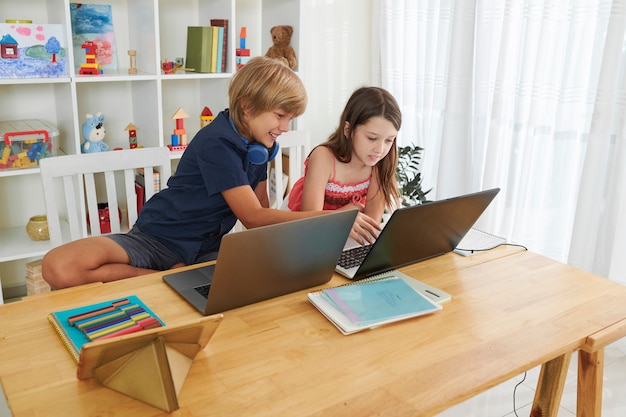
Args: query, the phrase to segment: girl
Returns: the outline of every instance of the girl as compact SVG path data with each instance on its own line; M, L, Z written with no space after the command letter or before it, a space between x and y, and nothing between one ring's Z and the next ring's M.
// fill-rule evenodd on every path
M305 163L305 175L294 184L289 196L288 208L293 211L358 209L361 213L352 228L351 237L361 243L373 243L380 230L380 224L385 207L391 210L397 205L399 197L398 187L396 181L396 168L398 160L396 137L401 125L401 112L395 98L386 90L376 87L363 87L356 90L349 99L341 116L338 128L328 139L313 150ZM372 234L371 229L375 223L377 229Z

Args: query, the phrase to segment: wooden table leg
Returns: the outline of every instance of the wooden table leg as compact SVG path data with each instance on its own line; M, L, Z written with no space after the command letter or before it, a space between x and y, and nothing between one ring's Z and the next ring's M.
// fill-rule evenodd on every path
M556 417L558 413L561 398L563 391L568 369L572 354L570 352L547 362L542 365L530 417Z
M626 318L587 337L586 342L579 351L578 368L577 403L577 417L600 417L602 406L602 393L604 362L604 348L608 345L626 336Z
M579 351L578 368L577 403L576 413L577 417L600 417L602 405L602 387L604 364L604 349L602 348L594 352Z

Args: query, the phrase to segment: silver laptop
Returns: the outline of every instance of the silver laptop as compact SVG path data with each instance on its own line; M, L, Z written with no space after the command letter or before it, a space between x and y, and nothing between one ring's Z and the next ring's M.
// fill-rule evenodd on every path
M215 264L163 275L164 281L204 315L210 315L300 290L323 284L330 281L342 250L357 214L357 210L332 213L314 217L262 227L225 235L222 240Z
M362 246L352 239L348 239L336 268L337 272L351 279L361 279L450 252L454 249L495 197L500 190L496 188L475 193L398 209L394 212L373 244Z

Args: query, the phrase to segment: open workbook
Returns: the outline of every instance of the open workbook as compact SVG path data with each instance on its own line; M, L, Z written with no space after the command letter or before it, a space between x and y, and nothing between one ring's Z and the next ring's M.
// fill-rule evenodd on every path
M338 287L329 288L309 293L308 298L313 305L345 335L380 326L386 324L419 316L436 312L442 309L441 302L450 300L450 295L442 291L414 279L396 270Z

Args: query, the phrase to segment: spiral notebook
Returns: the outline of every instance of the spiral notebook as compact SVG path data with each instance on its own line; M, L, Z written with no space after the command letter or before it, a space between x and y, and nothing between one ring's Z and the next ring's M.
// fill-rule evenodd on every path
M440 290L412 278L398 271L392 271L337 287L329 288L309 293L308 299L342 334L347 335L368 329L372 329L387 324L436 312L442 309L441 302L452 299L450 295Z
M48 316L48 320L56 331L73 359L78 363L82 347L89 342L104 338L108 338L128 334L131 330L136 332L164 326L164 322L137 297L132 295L123 298L50 313ZM138 325L139 320L147 320L145 325Z

